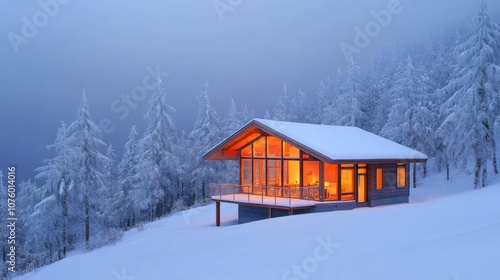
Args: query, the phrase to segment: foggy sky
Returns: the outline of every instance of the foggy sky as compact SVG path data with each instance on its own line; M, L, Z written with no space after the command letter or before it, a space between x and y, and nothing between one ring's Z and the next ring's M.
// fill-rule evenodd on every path
M476 14L479 0L399 0L214 0L174 0L126 1L68 0L16 1L0 0L0 105L0 168L5 172L7 165L18 165L18 175L25 179L34 175L33 169L41 165L41 159L53 157L44 146L53 143L61 120L70 123L75 119L82 90L86 89L92 116L96 124L105 118L115 130L104 135L106 143L112 143L119 155L132 124L136 124L141 135L146 124L143 117L148 107L149 91L144 100L127 106L122 98L129 95L151 75L147 69L159 69L170 74L162 78L165 84L171 105L178 110L173 116L179 129L191 130L197 113L196 96L203 82L209 81L211 102L221 116L226 114L232 96L240 110L245 103L261 117L277 101L283 82L288 82L289 93L293 95L301 88L307 94L315 94L321 80L347 63L339 45L343 42L354 46L355 28L363 29L374 19L372 11L388 10L388 3L399 2L400 13L393 14L390 21L355 58L361 65L392 41L400 42L421 41L460 23L465 23ZM490 0L490 13L499 16L500 3ZM26 33L26 21L39 24L35 31ZM17 35L24 38L23 43L11 44L12 38ZM45 10L40 3L56 3ZM126 115L124 105L130 111Z

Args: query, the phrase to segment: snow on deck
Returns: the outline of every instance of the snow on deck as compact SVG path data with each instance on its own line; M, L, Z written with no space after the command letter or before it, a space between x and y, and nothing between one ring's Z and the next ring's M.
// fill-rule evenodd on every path
M266 196L251 194L229 194L223 195L212 196L212 200L219 200L223 202L238 203L247 203L265 205L285 207L295 208L304 207L312 207L321 202L316 201L291 198L277 197Z

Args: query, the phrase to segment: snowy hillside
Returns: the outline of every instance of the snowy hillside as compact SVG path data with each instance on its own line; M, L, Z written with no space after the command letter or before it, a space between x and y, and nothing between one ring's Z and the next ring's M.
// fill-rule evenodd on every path
M466 177L447 182L440 180L443 176L439 174L424 180L420 189L412 189L411 203L400 205L278 218L235 226L237 215L237 206L222 204L223 227L214 227L214 205L194 209L148 224L142 231L132 230L116 245L99 249L92 252L73 256L18 278L18 280L91 279L121 280L178 279L382 279L451 279L498 279L498 265L500 261L500 183L475 191L471 190L472 178Z

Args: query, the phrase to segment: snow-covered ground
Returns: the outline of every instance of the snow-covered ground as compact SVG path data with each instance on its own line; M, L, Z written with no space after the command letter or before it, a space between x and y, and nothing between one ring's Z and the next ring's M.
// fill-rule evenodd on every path
M131 230L118 244L82 254L78 254L18 278L18 280L90 279L121 280L180 279L339 279L434 279L438 280L489 279L499 279L500 249L500 184L493 184L485 189L471 190L472 178L464 176L448 183L442 180L443 174L436 174L422 181L420 188L411 190L411 203L407 204L277 218L240 225L236 225L237 207L231 204L222 203L222 228L214 227L215 205L193 209L146 225L143 230Z

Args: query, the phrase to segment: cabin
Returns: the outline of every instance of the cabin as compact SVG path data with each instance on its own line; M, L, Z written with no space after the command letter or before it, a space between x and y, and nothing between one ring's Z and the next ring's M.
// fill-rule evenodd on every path
M206 160L233 160L239 162L240 177L239 184L210 184L210 197L216 204L216 225L220 227L220 203L238 203L238 222L242 223L288 215L352 209L359 207L370 207L409 202L410 189L408 168L410 163L425 162L428 158L425 154L356 127L323 125L277 121L261 119L254 119L207 152L202 158Z

